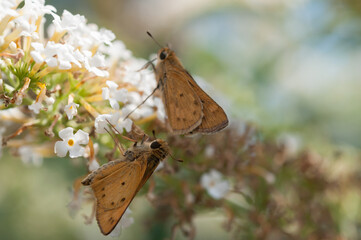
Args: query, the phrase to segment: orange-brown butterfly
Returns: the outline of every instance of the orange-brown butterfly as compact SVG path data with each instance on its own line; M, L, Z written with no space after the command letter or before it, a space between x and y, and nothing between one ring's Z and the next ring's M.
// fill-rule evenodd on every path
M167 143L159 138L151 142L142 142L139 146L136 142L133 147L129 148L121 159L115 160L107 163L91 173L82 181L82 185L90 185L94 193L96 200L96 218L101 231L104 235L108 235L115 227L120 220L129 205L137 193L150 177L158 165L169 153L169 148Z
M157 56L158 62L154 69L158 85L153 92L154 93L156 89L160 89L168 120L168 127L173 134L213 133L220 131L228 125L228 119L223 109L209 96L201 89L190 74L185 69L176 55L174 51L167 47L162 47L158 52ZM147 34L160 46L161 46L152 36L148 31Z

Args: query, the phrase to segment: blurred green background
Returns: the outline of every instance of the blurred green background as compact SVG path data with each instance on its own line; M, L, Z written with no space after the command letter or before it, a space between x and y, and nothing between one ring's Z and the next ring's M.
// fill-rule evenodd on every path
M91 22L112 30L137 57L147 58L159 48L145 33L149 30L160 43L170 43L185 66L193 75L201 77L210 84L208 91L227 111L234 125L241 125L247 122L255 123L265 137L277 139L285 135L290 135L297 139L300 146L312 149L324 156L328 156L339 150L345 151L354 156L350 161L360 161L361 131L361 67L361 2L357 0L242 0L198 0L169 1L161 0L76 0L54 0L45 2L56 7L60 16L64 8L75 14L82 14ZM74 219L69 216L66 206L71 201L71 188L73 180L86 172L84 164L76 164L67 159L47 159L41 168L24 166L18 159L5 154L0 161L0 239L103 239L95 223L91 226L83 224L83 218L79 213ZM197 216L197 239L220 239L228 235L221 228L222 218L217 211ZM138 239L159 239L168 229L154 229L147 235L138 233L145 231L144 224L134 224L123 232L122 239L133 239L135 232ZM145 199L137 198L132 205L135 222L142 222L142 214L153 210ZM357 201L356 210L361 205Z

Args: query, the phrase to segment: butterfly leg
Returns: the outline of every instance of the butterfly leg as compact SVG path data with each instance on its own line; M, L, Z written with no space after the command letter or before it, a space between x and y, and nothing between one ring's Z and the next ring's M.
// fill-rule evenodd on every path
M157 90L158 90L160 85L158 84L156 87L149 96L148 96L134 109L129 113L127 115L123 120L127 119L132 113L147 101L156 91Z

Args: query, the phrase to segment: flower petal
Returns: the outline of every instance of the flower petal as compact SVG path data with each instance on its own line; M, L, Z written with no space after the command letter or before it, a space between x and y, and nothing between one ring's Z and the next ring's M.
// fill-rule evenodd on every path
M108 100L110 97L110 92L109 88L105 87L103 88L102 89L102 96L103 100Z
M65 157L68 151L68 147L67 143L66 143L63 141L57 141L55 144L54 149L55 155L56 153L58 157Z
M59 137L63 139L63 140L67 140L69 138L74 136L73 133L73 129L72 127L68 127L64 129L63 128L60 132L59 130Z
M133 122L128 118L122 122L124 123L122 124L126 131L129 132L131 131Z
M106 83L110 90L115 90L119 87L118 86L115 82L111 81L106 81Z
M113 109L118 110L119 110L119 104L117 100L113 98L110 98L109 101L110 104Z
M75 158L78 157L83 156L84 152L85 152L85 148L80 146L81 145L75 145L75 146L69 149L69 155L71 158Z
M89 134L86 132L80 129L81 130L78 130L76 134L74 136L75 142L78 144L88 144L89 140Z

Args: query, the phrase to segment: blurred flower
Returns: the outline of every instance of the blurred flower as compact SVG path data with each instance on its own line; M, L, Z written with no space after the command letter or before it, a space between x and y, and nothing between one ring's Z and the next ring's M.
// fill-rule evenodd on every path
M119 237L122 231L122 229L126 228L130 226L134 223L134 219L129 215L133 212L128 208L127 208L123 215L121 219L118 223L114 229L109 235L109 236L114 237Z
M2 152L3 144L2 146L3 140L3 134L5 131L5 127L0 127L0 159L2 156Z
M67 207L69 211L69 214L73 219L75 216L81 208L83 202L82 193L77 193L77 196L72 198L72 199L67 206ZM73 191L72 195L74 196L74 190L71 191Z
M166 115L164 106L163 102L160 98L156 97L154 99L154 104L157 108L157 115L158 119L162 121L163 122L165 121Z
M109 75L108 71L100 69L106 67L104 54L102 55L98 53L93 56L92 57L92 53L89 51L85 51L83 52L86 57L85 59L84 57L84 65L85 67L88 71L93 73L97 76L102 77L108 77Z
M156 168L155 171L156 172L162 169L163 167L164 169L164 163L165 162L161 161Z
M100 167L99 163L97 163L99 162L95 160L97 159L91 159L88 163L88 169L90 172L94 171Z
M59 132L59 137L63 139L63 141L58 141L55 143L54 152L60 157L65 157L68 151L69 151L69 155L72 159L73 158L79 157L83 155L85 151L85 148L80 146L80 144L88 144L89 140L89 134L79 129L75 135L73 133L73 128L69 127L67 127Z
M18 4L17 1L13 0L10 0L6 1L0 1L0 10L1 8L0 15L0 19L3 19L6 15L14 17L19 15L17 11L15 10Z
M112 108L116 110L119 110L119 106L118 102L123 102L123 103L127 101L127 93L128 93L127 89L121 88L123 89L118 89L118 85L115 82L111 81L107 81L106 83L108 87L106 87L102 88L102 96L104 100L109 100L109 102Z
M85 147L85 151L83 157L85 158L89 158L91 154L91 151L89 145L88 145ZM97 143L95 143L93 144L94 156L96 156L99 151L99 144Z
M45 100L46 96L46 88L45 84L41 83L38 83L38 85L40 88L40 92L38 94L36 99L34 103L27 107L31 110L36 114L38 114L42 106L42 101Z
M79 104L77 104L73 102L69 103L69 104L65 106L64 110L67 115L69 120L71 120L77 113L77 107L79 107Z
M206 173L202 175L201 179L201 183L202 187L206 189L208 193L209 194L215 199L220 199L224 197L230 190L230 185L228 181L227 180L223 180L223 177L221 173L214 169L213 169L208 173Z
M26 77L28 78L25 78L24 84L19 91L15 94L14 99L15 99L15 103L16 105L20 105L22 103L25 93L25 92L28 88L30 84L30 78Z
M287 157L294 157L299 151L302 145L302 142L299 136L289 133L283 133L277 138L277 142L279 146L283 146Z
M121 133L122 131L123 133L123 128L128 132L130 132L132 128L132 122L129 118L125 120L120 120L121 116L119 112L117 112L113 114L107 114L99 115L95 120L95 128L97 133L104 133L108 132L105 130L112 131L114 130L109 128L109 124L111 124L115 129Z
M213 157L215 153L215 149L213 145L207 145L204 151L205 156L209 158Z
M28 165L32 164L36 166L41 166L43 162L43 158L35 151L35 149L29 146L23 146L18 149L22 162L27 165Z

